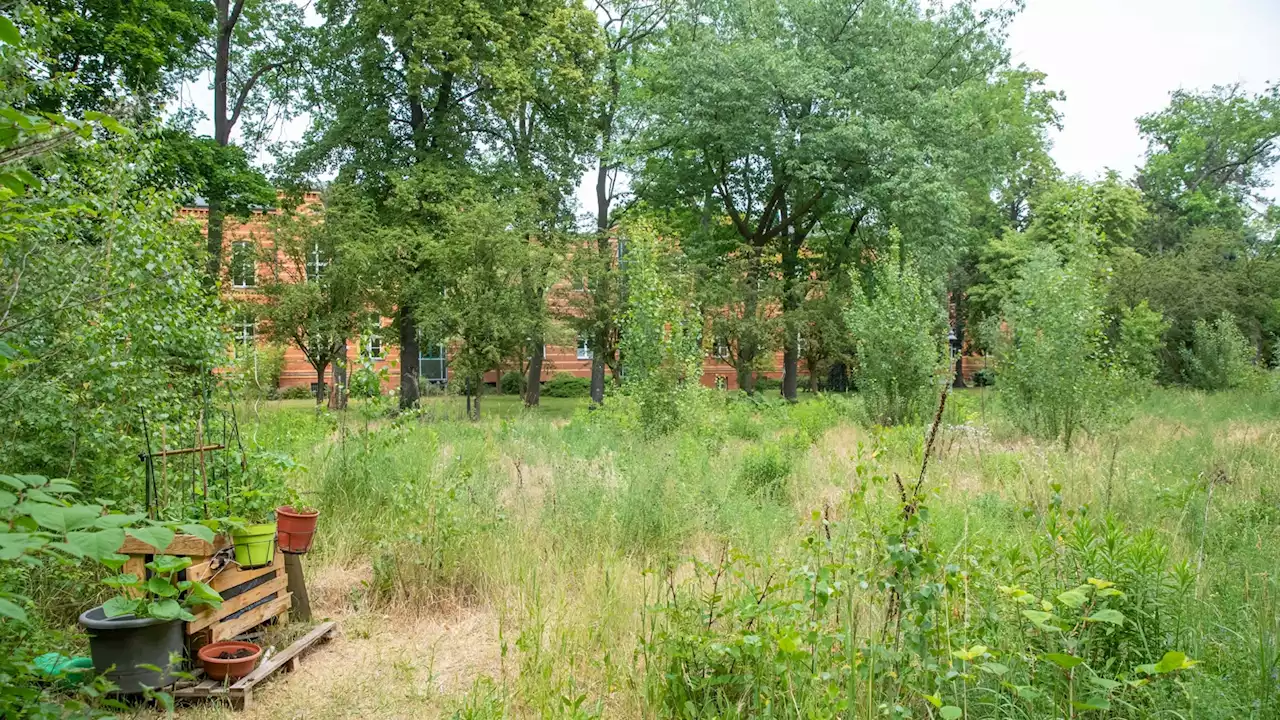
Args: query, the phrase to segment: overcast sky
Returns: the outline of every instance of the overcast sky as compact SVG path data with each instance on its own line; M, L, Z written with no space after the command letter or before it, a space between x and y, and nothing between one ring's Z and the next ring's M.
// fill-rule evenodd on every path
M1207 89L1216 84L1240 83L1251 92L1263 91L1268 81L1280 81L1280 0L1027 0L1027 7L1013 23L1009 39L1014 61L1046 73L1048 87L1065 92L1066 100L1060 104L1065 130L1054 134L1053 155L1064 173L1095 177L1110 167L1131 178L1146 149L1136 130L1135 118L1166 106L1169 93L1176 89ZM185 88L183 101L204 108L211 106L211 93L203 86ZM594 192L588 176L577 194L584 212L594 209ZM277 139L298 139L306 124L300 118L282 128ZM212 134L211 123L206 122L201 131Z
M1178 89L1207 89L1212 86L1239 83L1252 92L1261 92L1270 80L1280 81L1280 0L1028 0L1026 9L1013 23L1010 40L1014 61L1046 73L1049 87L1065 92L1063 132L1055 133L1053 155L1064 172L1092 176L1109 167L1131 177L1146 148L1136 131L1135 118L1166 106L1169 92Z

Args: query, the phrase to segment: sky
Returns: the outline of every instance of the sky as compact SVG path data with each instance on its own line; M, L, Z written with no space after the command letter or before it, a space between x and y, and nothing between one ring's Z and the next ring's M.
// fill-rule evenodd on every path
M1064 129L1054 135L1053 156L1064 172L1094 177L1108 167L1130 177L1144 156L1145 144L1138 135L1135 118L1166 106L1170 92L1179 89L1193 90L1238 83L1251 92L1262 92L1269 80L1280 81L1280 0L1027 0L1026 10L1012 23L1009 40L1014 61L1047 73L1047 86L1065 92L1066 100L1058 106L1063 113Z
M1269 81L1280 81L1280 0L1026 0L1026 7L1011 25L1009 42L1014 62L1047 73L1047 86L1066 93L1060 106L1065 128L1053 134L1053 156L1064 172L1094 178L1111 168L1131 178L1146 148L1136 129L1136 117L1164 108L1171 91L1207 89L1213 86L1240 83L1248 92L1261 92ZM212 98L204 82L183 89L182 103L211 108ZM593 176L588 172L576 195L584 212L594 208ZM275 139L298 140L307 124L301 117L281 127ZM1273 175L1273 184L1280 184L1279 168ZM199 129L212 135L211 122Z

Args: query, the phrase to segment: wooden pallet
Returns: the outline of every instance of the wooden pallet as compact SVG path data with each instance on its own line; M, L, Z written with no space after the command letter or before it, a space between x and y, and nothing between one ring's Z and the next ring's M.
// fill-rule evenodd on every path
M230 639L272 619L285 623L292 601L292 594L287 590L288 581L283 553L277 551L271 564L262 567L242 569L233 560L222 565L215 561L214 554L231 543L219 534L211 544L191 535L177 535L163 553L190 557L193 563L186 571L186 579L204 581L226 598L219 609L206 608L185 626L192 653L205 643ZM123 571L146 577L145 562L161 551L129 535L119 551L130 556Z
M331 638L336 634L337 626L335 622L329 621L321 624L284 650L262 661L253 672L231 685L204 677L202 670L196 670L195 679L179 681L170 692L176 701L195 701L211 699L226 700L234 710L244 710L253 706L253 688L281 669L292 672L296 669L303 654L317 644Z

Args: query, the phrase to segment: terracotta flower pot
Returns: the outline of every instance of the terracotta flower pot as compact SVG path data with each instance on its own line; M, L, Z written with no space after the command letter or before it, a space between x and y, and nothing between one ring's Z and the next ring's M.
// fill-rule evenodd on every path
M302 554L307 552L311 546L319 514L319 510L296 509L291 506L282 506L276 510L277 528L277 544L280 550L290 553Z
M228 679L237 680L252 672L262 652L261 647L252 643L236 641L220 641L203 646L198 652L198 657L208 678L219 681Z

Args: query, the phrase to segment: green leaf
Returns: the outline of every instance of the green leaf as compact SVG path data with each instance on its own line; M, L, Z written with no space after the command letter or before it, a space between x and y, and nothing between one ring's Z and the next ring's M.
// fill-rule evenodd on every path
M79 554L94 559L100 559L113 556L124 542L125 534L123 530L116 529L112 530L90 531L74 531L67 534L67 544L75 548Z
M121 528L135 523L145 518L145 514L110 514L100 516L95 519L94 523L97 527L106 529L117 528Z
M190 583L189 596L194 603L201 604L210 605L214 607L220 607L222 600L221 594L204 582L194 581Z
M1112 609L1105 609L1097 612L1090 616L1085 618L1086 622L1105 622L1119 626L1123 626L1125 619L1124 615L1120 611Z
M1198 661L1188 658L1184 653L1177 651L1170 651L1165 653L1159 663L1138 666L1137 670L1149 675L1167 673L1179 670L1188 669L1197 665Z
M0 598L0 615L24 624L28 622L28 618L25 610L14 602L4 598Z
M968 661L971 661L987 653L988 649L986 646L976 645L966 650L956 650L951 653L954 657Z
M1061 631L1058 627L1048 624L1050 620L1056 619L1052 613L1043 611L1029 610L1022 610L1022 615L1028 619L1039 628L1048 631Z
M95 506L78 505L67 507L52 505L32 503L27 506L33 519L41 526L58 533L66 533L73 530L91 526L101 511L101 507ZM27 494L32 497L37 491L32 490Z
M99 558L99 562L110 569L117 571L121 569L130 559L128 555L113 553Z
M11 492L0 490L0 509L12 507L17 503L17 496Z
M1107 710L1111 708L1110 703L1106 698L1096 697L1080 701L1073 701L1071 704L1075 709L1084 711L1101 710Z
M179 529L185 533L199 538L209 543L213 543L215 539L215 533L210 529L202 524L179 524Z
M102 582L106 586L119 588L136 586L139 582L138 575L131 573L124 573L103 579Z
M28 171L21 168L15 168L11 172L27 185L37 189L42 187L42 183L39 178L38 178Z
M1073 590L1067 591L1062 593L1057 596L1058 601L1073 608L1077 609L1083 606L1088 600L1087 595L1078 588Z
M104 614L109 618L118 617L126 615L136 614L139 605L139 601L121 596L110 598L103 606Z
M183 610L176 600L170 599L165 599L148 603L147 608L148 615L155 618L169 620L176 619L182 616Z
M940 716L944 720L957 720L963 716L963 710L956 706L948 705L941 708L939 712Z
M1120 686L1122 683L1118 681L1106 678L1095 676L1090 676L1089 681L1095 685L1109 692Z
M15 477L7 475L0 475L0 483L8 486L17 491L23 491L27 488L26 484L20 481Z
M10 45L17 45L21 44L22 40L21 34L13 21L6 17L0 15L0 41Z
M149 545L159 552L163 552L172 542L175 536L174 532L167 528L159 526L150 526L139 528L130 528L126 530L128 534Z
M183 570L192 565L192 559L187 556L158 555L150 562L146 563L146 567L157 573L163 574L167 574Z
M177 596L179 590L165 578L158 576L152 576L147 582L146 589L153 594L163 598L171 598Z
M1083 663L1083 659L1072 655L1060 653L1049 653L1042 656L1042 658L1055 664L1064 669L1069 670Z
M1008 667L1002 664L994 662L987 662L978 666L982 671L999 676L1008 672Z

